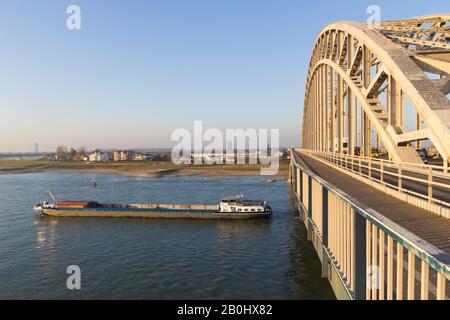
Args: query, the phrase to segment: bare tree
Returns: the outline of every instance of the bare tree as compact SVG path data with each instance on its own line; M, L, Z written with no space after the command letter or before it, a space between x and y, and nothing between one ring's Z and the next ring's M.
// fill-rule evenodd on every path
M67 147L62 145L58 146L56 150L56 154L59 160L62 160L66 158L67 151Z
M77 150L76 150L73 148L71 148L69 154L69 158L70 160L74 160L74 159L77 154Z
M80 146L78 149L78 154L82 157L87 155L87 148L84 146Z

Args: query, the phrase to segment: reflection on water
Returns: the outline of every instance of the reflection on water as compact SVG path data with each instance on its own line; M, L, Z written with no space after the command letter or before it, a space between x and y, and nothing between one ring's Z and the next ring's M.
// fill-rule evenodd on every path
M251 222L251 226L250 227L248 221L225 221L219 222L216 226L218 233L219 239L222 241L232 240L238 237L251 237L256 236L260 233L269 230L270 226L270 220L255 220ZM213 223L215 221L210 221Z
M76 173L37 173L17 175L0 175L0 280L2 287L0 298L21 298L150 299L233 299L316 299L333 298L328 282L320 277L320 265L311 244L306 241L306 233L295 212L292 195L285 183L263 184L258 177L224 178L205 179L194 177L148 179L111 175L97 175L98 188L90 188L91 175ZM223 196L244 193L247 198L268 200L275 212L271 220L226 221L198 220L168 220L77 218L58 218L35 215L31 210L32 204L45 199L45 190L56 190L58 199L93 199L103 202L118 202L215 203ZM66 287L66 267L73 264L80 266L82 273L82 291L69 291Z
M43 221L37 220L33 221L33 225L37 226L36 233L36 248L39 249L45 248L54 247L56 243L56 229L58 221L55 219L51 220Z

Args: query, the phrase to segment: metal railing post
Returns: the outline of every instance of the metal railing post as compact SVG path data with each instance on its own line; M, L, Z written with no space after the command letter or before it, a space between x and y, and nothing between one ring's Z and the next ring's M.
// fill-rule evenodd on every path
M309 174L308 177L308 209L307 207L308 213L308 218L312 218L312 183L312 178Z
M362 164L361 166L362 163L361 156L359 156L359 174L362 175Z
M303 187L303 170L300 168L299 167L300 173L300 180L299 182L300 186L299 190L300 189L299 195L300 201L303 205L304 201L303 203L303 196L304 192Z
M323 186L322 189L322 242L324 246L328 248L328 213L329 209L328 196L328 190L327 188Z
M428 202L431 203L433 198L433 171L431 167L429 167L428 174Z

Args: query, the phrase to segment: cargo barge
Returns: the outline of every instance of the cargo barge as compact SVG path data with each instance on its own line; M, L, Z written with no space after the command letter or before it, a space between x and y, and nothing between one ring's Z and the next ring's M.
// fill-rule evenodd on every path
M35 205L34 210L44 215L62 217L106 217L111 218L115 217L120 218L167 218L220 219L248 219L267 218L272 215L272 210L266 201L260 201L244 200L240 197L222 199L218 205L186 204L104 204L93 201L66 201L50 203L44 202Z

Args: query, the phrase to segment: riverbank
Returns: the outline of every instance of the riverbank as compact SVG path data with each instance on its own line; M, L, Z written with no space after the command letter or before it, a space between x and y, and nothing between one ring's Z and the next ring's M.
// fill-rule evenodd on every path
M56 171L89 172L94 173L108 173L151 178L155 178L167 176L202 176L211 177L234 176L259 176L262 168L267 166L249 164L241 165L234 164L220 165L176 165L171 162L118 162L96 163L74 162L64 162L33 160L0 160L0 174L11 173L26 173ZM288 174L288 160L280 160L279 170L276 176L285 178Z

